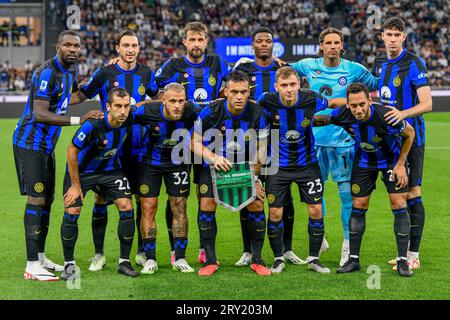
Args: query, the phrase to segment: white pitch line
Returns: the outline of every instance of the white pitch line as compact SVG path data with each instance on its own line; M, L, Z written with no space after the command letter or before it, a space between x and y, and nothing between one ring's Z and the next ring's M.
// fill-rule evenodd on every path
M450 147L440 147L426 146L425 149L436 150L450 150Z

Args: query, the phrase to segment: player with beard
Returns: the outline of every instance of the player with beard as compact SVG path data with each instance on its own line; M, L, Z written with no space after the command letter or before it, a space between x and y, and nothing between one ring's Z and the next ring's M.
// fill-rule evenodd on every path
M186 55L180 58L173 58L168 60L156 73L156 81L160 89L172 82L177 82L184 86L187 100L191 100L201 107L207 107L214 100L218 99L222 84L229 72L229 68L226 62L217 55L208 55L205 53L208 43L207 28L202 22L190 22L185 27L183 31L183 44L186 48ZM171 227L173 216L171 211L169 201L166 204L166 219L171 247L172 264L174 260L174 242ZM198 183L199 176L201 165L193 165L194 179L194 183ZM200 247L198 261L203 263L207 260L201 242Z
M116 50L119 55L114 64L99 68L92 75L87 83L80 86L80 92L72 99L71 104L80 103L99 94L102 110L105 111L108 98L108 92L113 88L119 87L126 89L130 96L132 106L145 100L147 95L151 97L155 96L158 92L153 69L136 62L140 51L140 42L136 33L130 30L124 30L116 36ZM95 255L91 260L90 271L102 270L107 262L104 253L104 245L106 229L108 219L107 210L107 204L111 202L106 200L100 195L96 195L92 218L92 229L95 251ZM136 195L136 167L141 137L145 132L144 127L134 124L122 151L121 160L125 173L129 181L132 192ZM143 266L145 262L145 256L140 235L140 226L141 209L139 198L136 196L136 223L138 227L138 245L135 259L136 263Z
M275 76L276 72L281 66L273 59L274 37L273 31L266 27L259 27L252 33L252 46L254 50L255 60L250 62L242 62L239 60L233 69L244 72L249 76L250 84L250 94L249 99L257 101L264 92L275 92ZM283 222L284 226L283 241L283 255L286 260L294 264L305 264L306 262L299 258L292 250L292 244L294 220L294 209L293 198L289 189L288 199L290 199L288 203L283 209ZM237 266L243 266L248 265L251 261L251 254L250 241L248 227L248 210L245 208L240 211L240 220L244 251L241 257L235 264Z

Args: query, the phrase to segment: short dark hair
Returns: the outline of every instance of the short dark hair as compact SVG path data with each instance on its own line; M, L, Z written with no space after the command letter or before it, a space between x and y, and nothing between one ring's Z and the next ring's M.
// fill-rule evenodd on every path
M353 83L348 86L346 91L347 99L348 99L350 94L356 94L360 92L364 92L367 98L369 98L369 92L368 87L364 84L360 82L355 82L357 83Z
M123 88L117 87L115 87L108 92L108 96L107 103L110 105L112 105L113 100L115 96L122 98L126 97L127 95L128 97L130 96L128 92Z
M249 77L246 73L237 70L230 73L227 78L227 83L228 81L237 82L248 82L249 84Z
M266 27L258 27L252 34L252 41L253 41L256 35L260 33L267 33L271 34L273 40L274 38L274 34L272 30L270 28Z
M391 17L386 20L383 25L383 30L390 29L395 29L399 31L404 32L406 28L405 26L405 22L400 18L396 16L392 17Z
M342 43L344 43L344 39L343 34L339 29L332 27L328 27L320 33L319 38L319 43L322 44L323 44L324 39L327 35L332 34L337 34L340 38ZM319 55L322 56L323 54L322 50L319 49ZM342 56L345 52L343 49L340 54Z
M67 35L75 36L81 39L80 35L76 32L72 30L65 30L61 32L60 32L57 39L57 43L59 44L61 43L63 38Z
M140 41L139 38L135 32L131 30L122 30L116 37L115 43L118 47L120 44L120 40L121 42L122 37L127 36L132 36L137 38L138 42L139 46L140 45Z

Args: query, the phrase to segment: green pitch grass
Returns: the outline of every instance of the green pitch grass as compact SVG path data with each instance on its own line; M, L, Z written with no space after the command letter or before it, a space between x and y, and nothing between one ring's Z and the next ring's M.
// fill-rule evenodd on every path
M162 192L158 214L159 233L157 247L159 271L154 275L130 279L116 273L119 245L116 232L118 216L116 208L109 206L109 219L105 249L108 264L104 271L94 273L87 270L93 249L90 223L93 193L87 195L84 208L79 221L80 232L75 252L78 265L81 269L80 289L68 289L65 282L43 283L22 280L26 261L23 226L23 217L25 197L20 197L13 159L11 139L17 120L0 120L0 130L3 138L0 142L1 153L4 158L1 165L0 248L0 299L218 299L258 300L267 299L450 299L448 287L450 280L450 213L449 187L450 167L450 113L434 113L426 116L427 126L427 143L423 197L426 210L426 222L421 250L422 269L415 271L413 278L400 278L386 263L397 255L393 229L393 216L389 208L387 195L381 180L373 195L367 218L367 226L361 253L362 271L354 274L340 275L335 273L339 260L343 235L340 218L340 205L336 186L328 182L326 192L328 210L325 226L330 249L321 258L322 263L332 270L331 274L319 274L309 271L306 266L287 265L284 274L263 278L252 273L247 267L241 268L234 267L234 263L242 254L242 245L238 213L232 213L220 208L217 213L218 226L217 253L221 266L217 274L207 279L199 277L195 274L182 274L172 270L169 259L169 248L164 216L166 195ZM63 214L62 187L67 145L76 128L66 127L57 146L57 179L56 198L52 208L50 228L47 243L47 255L56 262L63 263L63 256L59 233ZM297 188L294 188L296 213L293 250L304 259L308 253L307 216L304 205L300 203ZM196 196L190 196L189 201L190 240L186 258L197 271L201 267L197 262L198 232L196 221ZM367 283L377 284L366 271L370 265L380 269L380 289L369 289ZM272 254L266 237L263 255L269 266L272 262Z

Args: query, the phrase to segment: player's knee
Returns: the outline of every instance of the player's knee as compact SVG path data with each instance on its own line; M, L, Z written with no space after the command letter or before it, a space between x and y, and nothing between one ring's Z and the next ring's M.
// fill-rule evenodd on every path
M391 209L395 210L399 209L404 208L407 206L406 199L406 197L398 195L399 196L391 197L390 199L390 203Z
M421 190L420 186L414 186L416 187L412 187L408 188L407 197L407 199L411 199L422 196L421 195Z
M367 197L360 198L358 197L353 197L352 203L353 207L367 210L369 203L369 198Z
M65 208L65 212L66 212L70 215L80 215L81 211L81 207L68 207L70 208Z
M116 200L116 205L119 211L132 211L133 209L132 203L130 199L120 199Z
M283 213L283 208L279 208L275 207L269 209L269 219L272 221L280 221L282 219Z
M186 209L187 199L184 197L169 197L169 200L170 206L174 216L176 215L179 216L185 216L186 214ZM180 209L181 207L181 211Z
M255 200L249 205L248 205L247 209L251 212L258 212L264 210L264 204L263 202L259 200Z
M95 195L95 204L102 205L106 205L106 201L105 201L104 197L96 193L94 193Z
M215 211L216 209L216 204L213 198L201 198L200 203L200 207L202 211Z
M27 204L39 206L43 206L47 205L46 200L46 198L42 197L36 197L28 196L27 199Z
M320 204L315 204L313 205L307 205L307 209L309 217L312 219L321 219L322 217L322 205Z

